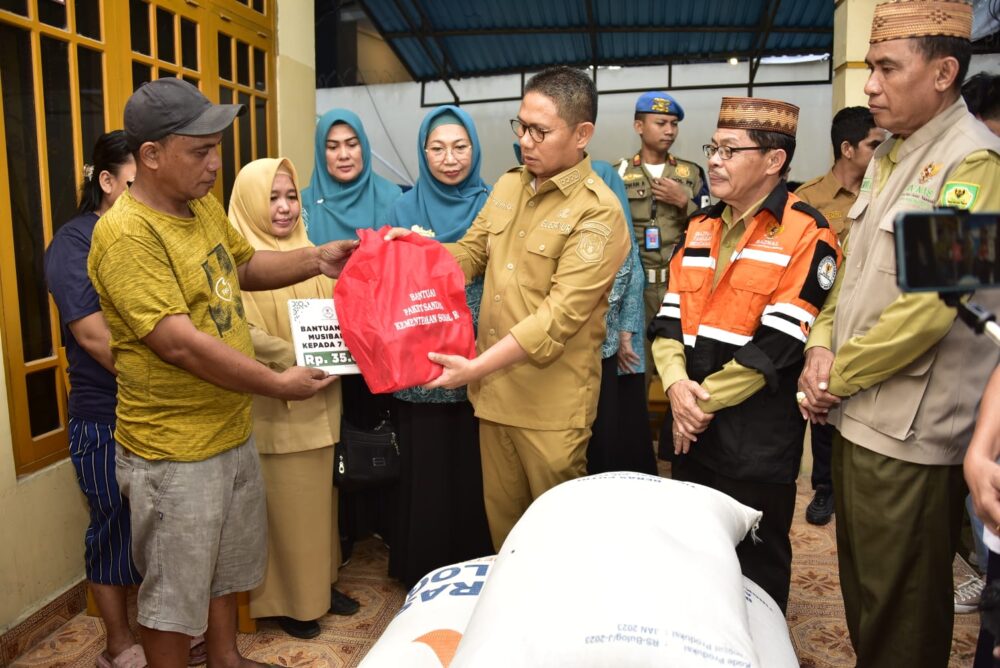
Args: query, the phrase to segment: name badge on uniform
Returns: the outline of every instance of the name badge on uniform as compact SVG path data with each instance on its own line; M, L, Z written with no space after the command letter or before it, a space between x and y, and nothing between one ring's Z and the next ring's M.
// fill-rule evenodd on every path
M645 228L644 246L645 250L657 250L661 248L660 228L653 226Z

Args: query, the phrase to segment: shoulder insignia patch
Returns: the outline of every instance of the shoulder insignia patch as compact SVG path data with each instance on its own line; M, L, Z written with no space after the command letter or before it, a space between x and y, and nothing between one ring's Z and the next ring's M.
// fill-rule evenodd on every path
M944 206L961 209L968 210L973 206L978 196L981 187L977 184L949 181L944 186L941 198L941 204Z
M577 254L584 262L591 263L599 262L603 258L605 248L607 241L607 236L588 230L584 232L576 249Z
M820 286L824 291L829 291L835 282L838 270L835 257L831 255L827 255L819 263L817 269L817 279Z

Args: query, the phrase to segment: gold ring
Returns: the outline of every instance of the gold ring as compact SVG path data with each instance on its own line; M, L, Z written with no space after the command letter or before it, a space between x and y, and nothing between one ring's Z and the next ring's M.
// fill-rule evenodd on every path
M800 405L805 401L807 397L805 393L801 391L798 391L795 396L796 400L796 402Z

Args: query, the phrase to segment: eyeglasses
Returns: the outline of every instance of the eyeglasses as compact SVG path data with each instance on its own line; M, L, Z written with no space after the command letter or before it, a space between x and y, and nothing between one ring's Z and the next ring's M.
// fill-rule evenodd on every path
M471 153L472 146L468 144L460 144L450 147L436 145L425 148L425 151L432 160L439 162L444 160L449 153L457 160L465 160Z
M537 143L543 142L547 134L563 127L568 127L568 124L547 130L544 130L534 125L527 125L523 123L518 119L510 119L511 128L515 135L519 138L523 137L527 132L533 141Z
M754 150L764 151L771 150L767 147L756 146L748 147L717 146L709 144L707 144L702 147L704 155L710 159L718 152L720 159L724 161L732 158L734 153L742 151L756 151Z

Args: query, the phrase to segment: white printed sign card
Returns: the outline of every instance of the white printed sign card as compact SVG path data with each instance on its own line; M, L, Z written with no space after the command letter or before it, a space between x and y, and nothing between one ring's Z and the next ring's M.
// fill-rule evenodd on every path
M360 370L343 339L336 313L333 299L294 299L288 301L292 338L298 365L323 369L330 374L335 375L359 374Z

